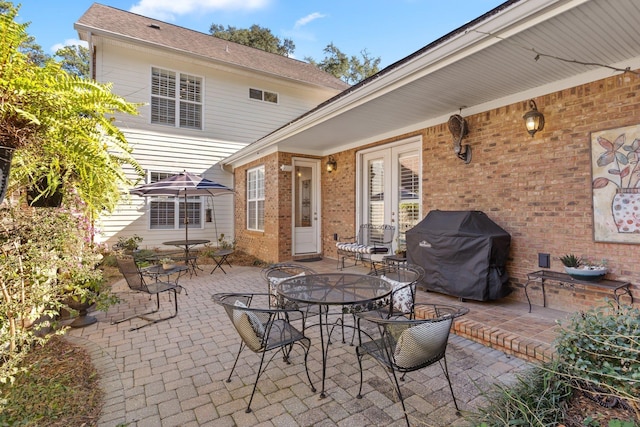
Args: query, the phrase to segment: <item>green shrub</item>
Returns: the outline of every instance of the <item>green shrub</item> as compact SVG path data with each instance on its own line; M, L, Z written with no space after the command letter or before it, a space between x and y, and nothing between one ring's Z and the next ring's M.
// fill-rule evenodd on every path
M105 254L105 255L102 261L101 265L107 267L117 267L117 258L115 254L109 253L110 254Z
M629 307L616 308L609 306L596 308L576 314L571 318L568 326L560 329L556 345L560 366L577 388L584 384L590 389L602 390L604 395L624 398L634 408L636 415L640 420L640 309Z
M518 376L515 384L509 386L501 384L494 385L492 389L484 394L489 404L485 407L479 408L477 413L472 414L467 418L474 426L555 426L563 421L563 403L571 394L571 389L568 383L556 373L555 365L547 364L547 365L535 367Z
M139 244L142 242L143 238L139 236L134 234L135 235L129 237L123 236L119 237L117 242L114 246L114 250L121 250L127 253L131 253L139 248Z
M142 249L134 252L133 257L139 267L146 267L152 264L152 261L159 255L155 251L146 249Z
M78 212L63 208L45 208L11 207L0 211L0 310L0 383L12 381L20 365L20 361L36 343L44 343L48 338L45 333L52 325L51 319L56 319L71 297L76 301L96 303L100 309L105 309L116 301L109 288L104 286L103 272L96 268L100 257L97 247L91 241L92 228L87 218ZM58 333L65 332L61 328Z
M564 408L575 390L580 389L593 393L597 390L605 398L620 398L630 405L636 413L636 420L640 420L640 310L632 307L615 308L608 306L577 313L570 319L568 325L561 325L556 343L557 356L553 362L536 367L517 379L515 386L496 385L486 394L488 405L468 417L474 426L555 426L564 422ZM634 425L634 421L610 420L608 427L626 427ZM587 417L584 425L601 426L598 422Z

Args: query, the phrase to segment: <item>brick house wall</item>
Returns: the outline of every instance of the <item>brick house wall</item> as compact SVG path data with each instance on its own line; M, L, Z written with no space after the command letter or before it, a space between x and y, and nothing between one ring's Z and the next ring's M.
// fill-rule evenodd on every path
M538 252L551 253L551 270L563 271L558 256L569 253L607 259L611 278L622 278L637 284L640 280L640 245L593 242L590 132L640 124L640 77L630 72L535 98L538 108L545 116L545 128L532 138L525 130L522 116L529 110L528 102L523 101L466 117L470 130L463 143L473 146L473 159L469 165L454 156L452 140L446 123L376 143L360 149L383 144L421 134L423 141L423 215L434 209L447 210L481 210L512 235L511 255L508 267L514 291L510 298L526 301L522 287L528 272L538 270ZM279 153L260 160L266 164L268 217L264 236L260 238L244 231L244 222L236 223L238 245L271 262L290 259L291 200L290 179L277 169L291 154ZM346 237L355 234L356 149L333 154L339 169L332 173L322 172L322 237L325 257L336 258L334 233ZM585 309L612 295L588 289L577 291L550 285L547 289L548 307ZM542 304L539 285L529 287L533 304ZM236 189L243 191L241 183L246 165L236 171ZM634 297L640 302L640 289L634 284Z
M273 263L292 259L292 187L291 172L284 172L280 170L280 164L291 165L294 154L289 153L277 152L256 160L234 170L235 182L235 190L239 196L236 200L235 213L236 245L238 249L250 254L267 263ZM247 208L246 199L247 190L246 183L247 171L258 166L265 166L265 220L264 231L254 231L246 229ZM296 157L316 158L316 157L296 155Z

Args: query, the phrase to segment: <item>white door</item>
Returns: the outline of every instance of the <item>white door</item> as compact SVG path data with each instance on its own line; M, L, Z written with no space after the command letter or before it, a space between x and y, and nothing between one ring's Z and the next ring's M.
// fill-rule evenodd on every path
M405 232L421 220L421 142L418 138L389 145L361 152L359 158L360 177L358 189L359 207L359 224L389 224L395 226L395 231L393 249L400 247L405 248L406 241Z
M293 255L313 254L320 253L321 249L320 245L319 214L319 210L320 180L318 174L320 161L305 159L294 159L292 163L293 168L292 173L293 184L292 187L293 195L292 199L293 207L293 226L294 230Z

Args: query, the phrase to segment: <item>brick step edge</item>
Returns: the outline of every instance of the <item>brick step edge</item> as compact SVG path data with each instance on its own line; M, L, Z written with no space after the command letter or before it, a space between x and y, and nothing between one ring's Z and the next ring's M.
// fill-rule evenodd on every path
M464 316L455 320L452 332L459 336L463 337L500 351L531 362L544 362L551 361L555 352L552 345L550 344L519 336L510 332L494 327L489 327L473 320L467 319Z

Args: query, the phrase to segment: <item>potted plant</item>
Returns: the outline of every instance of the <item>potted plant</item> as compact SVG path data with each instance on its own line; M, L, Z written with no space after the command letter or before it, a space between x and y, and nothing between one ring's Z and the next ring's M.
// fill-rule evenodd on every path
M594 262L587 258L579 257L573 254L565 254L559 258L563 264L566 272L573 278L581 280L594 281L600 280L608 271L605 260L598 263Z
M110 289L106 284L102 271L97 267L101 258L100 254L87 251L81 259L70 259L66 266L62 268L58 275L58 281L63 287L66 296L65 305L72 310L78 312L78 317L69 325L72 327L83 327L95 323L97 320L92 316L88 316L88 310L94 306L99 310L105 310L111 305L117 302L117 298L112 294Z
M169 270L175 268L176 266L174 262L171 258L167 257L164 257L159 260L164 270Z
M406 248L405 246L400 246L395 250L395 254L399 257L406 258L407 253Z

